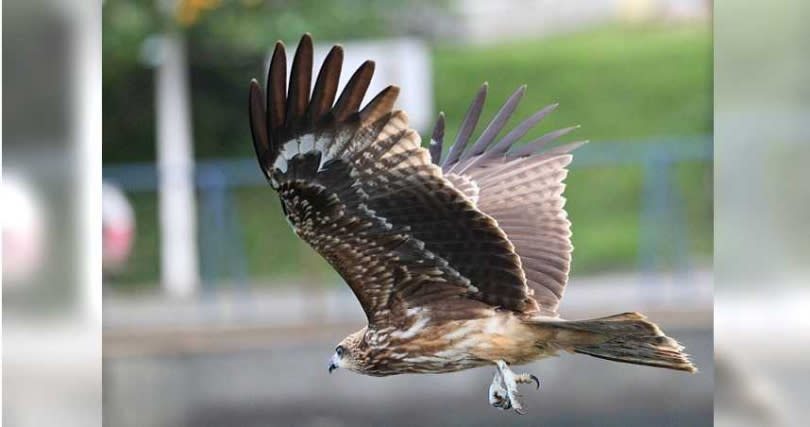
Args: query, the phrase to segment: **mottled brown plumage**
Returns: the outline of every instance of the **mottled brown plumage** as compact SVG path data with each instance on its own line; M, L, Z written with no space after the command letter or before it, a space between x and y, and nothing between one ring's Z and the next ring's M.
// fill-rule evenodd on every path
M249 102L251 128L259 165L273 188L279 193L283 211L296 234L318 251L341 275L357 297L368 319L368 326L347 337L337 348L329 369L344 367L360 373L379 376L407 373L440 373L491 365L498 369L490 389L490 402L497 408L523 410L516 396L516 384L536 381L535 376L513 374L507 366L527 363L565 350L623 362L694 371L679 345L639 315L633 313L585 321L568 321L557 318L557 308L567 282L571 257L570 224L564 211L563 182L575 143L537 152L546 144L574 129L554 131L520 148L512 147L529 129L557 106L546 107L495 142L526 89L515 91L473 144L469 140L478 122L486 95L486 84L479 91L446 158L441 161L444 116L440 116L428 150L421 146L419 135L408 126L406 113L393 110L399 89L390 85L360 110L375 67L369 60L354 73L335 103L344 50L336 45L326 57L310 97L313 50L311 37L304 34L294 58L288 88L284 45L277 43L270 65L266 97L256 81L251 82Z

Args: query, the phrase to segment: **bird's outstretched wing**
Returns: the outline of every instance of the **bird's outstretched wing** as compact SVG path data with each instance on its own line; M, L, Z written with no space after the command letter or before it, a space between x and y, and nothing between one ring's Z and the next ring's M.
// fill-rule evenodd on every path
M286 81L286 58L283 44L277 43L269 68L266 99L257 81L251 82L249 99L252 134L259 165L273 188L279 192L283 210L296 233L324 257L350 285L372 323L388 322L413 308L436 304L458 307L496 306L517 311L533 311L538 307L529 294L519 260L506 236L491 217L476 209L473 202L444 178L441 169L431 163L428 151L421 147L419 135L408 127L405 113L392 110L399 89L390 85L358 112L373 73L374 63L367 61L354 73L334 105L343 56L342 48L336 45L327 56L310 95L312 64L312 39L306 34L301 40L292 64L288 89Z
M429 148L434 163L441 166L445 177L474 202L477 208L495 219L519 255L528 285L534 292L534 298L545 315L555 315L568 278L572 250L570 224L564 209L565 199L562 195L568 165L572 159L571 151L586 141L572 143L540 151L547 144L575 129L571 127L554 131L518 148L513 147L534 125L556 108L556 104L542 109L518 125L496 143L496 138L510 118L525 91L525 86L520 88L510 96L475 142L470 144L470 138L478 122L486 96L487 87L485 83L477 94L463 121L457 137L445 158L441 159L444 130L444 117L440 114Z

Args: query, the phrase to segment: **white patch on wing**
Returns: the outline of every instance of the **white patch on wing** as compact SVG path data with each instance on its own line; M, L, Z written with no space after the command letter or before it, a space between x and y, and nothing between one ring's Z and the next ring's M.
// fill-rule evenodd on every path
M464 325L459 327L455 330L445 335L444 334L444 339L449 340L453 340L464 337L470 333L477 329L474 325L467 321Z
M315 143L314 136L311 134L307 134L299 137L299 146L298 148L300 153L306 153L314 150Z
M333 158L329 154L328 146L331 140L328 138L323 137L319 137L314 144L315 145L313 150L318 151L322 153L320 161L318 168L318 172L322 171L325 163Z
M313 134L306 134L294 139L287 141L282 147L279 155L273 165L273 169L278 169L283 173L287 171L288 165L288 161L297 155L302 153L306 153L314 151L322 151L321 147L326 144L319 144L322 138L320 138L317 142ZM326 159L321 158L321 166Z
M275 161L273 165L273 169L276 169L284 173L287 171L287 160L283 157L285 156L278 156Z
M487 322L485 328L485 332L489 334L493 334L497 332L500 328L501 319L497 317L491 317Z
M408 339L412 338L417 335L422 328L429 322L430 318L429 316L423 316L418 320L408 329L404 331L398 331L391 334L392 337L403 339Z
M407 317L408 316L414 316L418 314L423 311L424 308L422 307L413 307L415 308L410 308L406 310Z
M300 152L299 147L300 149L300 140L298 138L287 141L282 147L281 152L281 156L288 160L292 158Z

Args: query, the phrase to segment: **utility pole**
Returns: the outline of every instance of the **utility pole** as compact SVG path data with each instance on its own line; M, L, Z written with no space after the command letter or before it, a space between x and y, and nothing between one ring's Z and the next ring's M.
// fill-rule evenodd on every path
M181 31L169 25L165 34L161 37L159 59L156 71L156 92L157 158L159 190L159 214L161 262L161 282L166 293L173 297L188 297L194 293L199 283L199 276L194 175L193 143L189 100L187 56L184 38Z

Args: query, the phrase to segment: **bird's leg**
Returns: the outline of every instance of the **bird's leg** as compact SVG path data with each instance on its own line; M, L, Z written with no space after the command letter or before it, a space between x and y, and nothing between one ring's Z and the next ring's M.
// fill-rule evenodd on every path
M512 406L517 413L521 414L525 413L522 403L518 399L519 395L517 391L517 383L515 377L515 375L504 361L499 360L497 363L499 374L503 381L503 385L505 386L507 396L510 406Z
M503 410L511 409L511 404L509 399L499 370L496 371L489 389L489 403L494 407Z
M538 390L540 383L536 376L528 374L515 374L504 361L497 361L498 373L496 377L500 376L502 381L501 383L506 390L506 396L508 400L509 406L513 407L516 412L520 414L526 414L522 404L518 399L519 395L517 389L517 383L527 384L532 382L536 383ZM492 396L492 386L490 386L490 391ZM493 379L493 386L495 382Z

